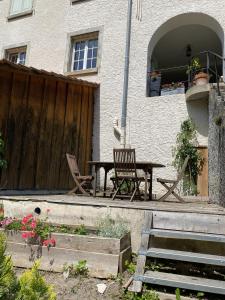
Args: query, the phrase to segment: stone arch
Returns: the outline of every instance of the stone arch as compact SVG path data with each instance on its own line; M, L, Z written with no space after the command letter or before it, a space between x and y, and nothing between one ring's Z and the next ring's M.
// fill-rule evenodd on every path
M221 52L220 53L222 56L224 53L224 32L222 27L216 19L209 15L203 13L193 12L189 12L191 13L186 13L175 16L171 18L164 23L156 30L151 39L148 46L148 62L147 60L148 73L151 69L151 60L154 54L154 50L161 40L166 36L180 28L183 28L193 26L204 29L206 33L207 31L213 35L214 33L214 38L218 40L216 44L220 43ZM224 72L224 65L223 67L223 74ZM203 50L209 50L208 48Z

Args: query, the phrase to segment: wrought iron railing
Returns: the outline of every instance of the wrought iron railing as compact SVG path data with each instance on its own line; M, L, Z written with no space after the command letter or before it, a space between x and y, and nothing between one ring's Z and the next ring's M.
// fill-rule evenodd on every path
M225 59L220 55L212 51L203 51L198 53L190 58L190 63L186 65L179 66L159 69L148 73L149 83L149 96L153 95L154 96L160 95L161 91L162 91L164 86L169 85L167 86L174 86L183 84L185 91L193 85L195 80L195 76L200 72L208 73L209 81L216 84L217 91L218 95L221 95L220 85L223 66ZM182 73L181 80L177 81L178 80L174 81L170 78L173 78L173 74L178 72ZM198 58L201 66L198 68L192 66L192 61L197 58ZM168 77L168 84L166 81ZM153 89L150 87L153 86Z

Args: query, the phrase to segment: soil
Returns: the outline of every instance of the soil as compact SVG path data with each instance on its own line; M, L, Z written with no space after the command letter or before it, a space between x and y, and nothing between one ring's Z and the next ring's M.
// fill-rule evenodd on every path
M45 272L41 272L45 278L48 283L54 285L54 289L57 294L57 300L116 300L123 299L124 294L121 282L124 283L128 280L130 276L128 273L124 273L123 278L120 282L119 276L118 279L103 280L95 278L85 277L80 276L73 278L69 278L66 280L64 280L62 273ZM97 290L97 283L105 283L107 287L104 294L100 294ZM17 276L20 276L24 271L24 269L17 268L16 271Z

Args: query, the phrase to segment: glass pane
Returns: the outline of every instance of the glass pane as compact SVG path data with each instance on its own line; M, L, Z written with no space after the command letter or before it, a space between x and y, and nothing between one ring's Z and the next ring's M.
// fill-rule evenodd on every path
M22 1L24 0L12 0L11 8L10 10L10 14L14 14L18 13L22 11L22 6L23 2Z
M94 39L96 40L93 40L93 47L98 47L98 39Z
M84 59L84 50L82 50L81 52L80 50L79 60Z
M87 69L92 68L92 63L91 59L88 59L87 62Z
M85 41L81 41L83 42L80 42L80 50L84 50L85 46Z
M25 63L26 56L26 52L21 52L19 55L19 63L24 65Z
M17 53L13 53L9 55L9 61L14 62L12 63L17 63L18 55Z
M93 41L94 40L89 40L88 43L88 48L92 48L94 46Z
M32 0L23 0L23 8L22 6L23 11L27 10L31 10L32 8Z
M93 53L92 49L88 49L88 58L92 58L93 57Z
M94 48L93 51L93 57L96 58L97 56L97 48Z
M74 72L76 70L78 70L78 62L76 62L78 61L74 62L73 68Z
M83 68L83 60L79 61L79 70L82 70Z
M79 56L79 52L77 51L76 51L74 56L74 60L78 60Z
M94 59L92 61L92 68L96 68L96 65L97 61L98 60Z
M75 50L79 50L80 48L80 44L81 43L77 42L75 44L75 48L74 46Z

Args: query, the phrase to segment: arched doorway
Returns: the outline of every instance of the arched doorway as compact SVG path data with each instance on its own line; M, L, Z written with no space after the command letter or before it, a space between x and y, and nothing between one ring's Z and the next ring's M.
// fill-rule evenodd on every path
M186 14L178 15L160 26L154 34L149 44L148 53L148 79L147 90L148 96L157 96L164 95L164 92L169 91L177 93L184 93L188 86L188 79L187 70L193 56L194 57L198 57L202 70L206 69L209 65L213 68L215 67L215 63L214 58L207 58L206 54L201 52L210 51L223 57L224 33L219 23L213 18L211 16L199 13L188 13ZM217 62L217 67L219 75L223 75L223 67L222 60L218 59ZM211 83L215 80L213 73L211 75Z

